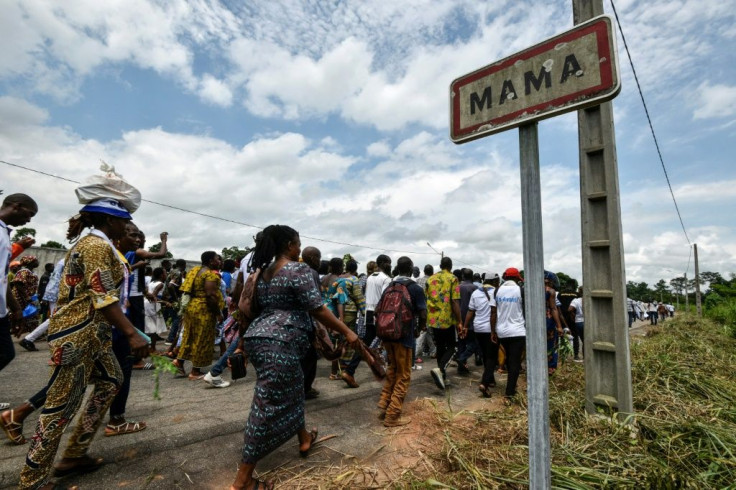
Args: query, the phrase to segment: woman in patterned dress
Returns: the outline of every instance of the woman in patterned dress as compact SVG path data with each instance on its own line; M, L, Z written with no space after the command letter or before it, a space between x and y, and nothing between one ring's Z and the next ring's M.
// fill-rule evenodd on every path
M556 300L556 291L559 287L559 281L555 273L544 271L545 293L546 317L547 347L548 373L550 375L554 374L557 368L558 362L558 356L559 336L563 334L562 326Z
M96 432L123 380L121 369L112 350L112 325L128 339L133 354L145 358L149 352L148 344L125 316L120 305L120 286L124 278L124 265L112 242L125 234L125 225L131 219L130 210L114 199L102 198L83 207L78 215L70 219L67 238L75 244L67 253L60 287L56 313L51 317L48 336L53 366L47 388L46 399L20 477L20 489L37 489L56 488L48 479L63 432L80 407L88 384L95 385L70 437L62 459L55 465L55 475L60 476L93 470L101 465L102 459L90 457L87 452ZM88 227L93 228L91 232L80 239L81 232Z
M273 488L270 482L259 482L252 477L257 462L296 434L298 438L300 455L306 456L317 438L317 430L307 431L304 418L304 383L300 360L308 350L310 334L313 328L312 317L328 328L344 335L350 345L357 347L360 341L355 333L333 315L322 302L320 291L307 264L298 262L301 246L298 232L287 226L273 225L264 229L261 241L257 245L250 265L262 271L257 287L257 299L261 312L248 328L241 341L258 375L249 417L245 428L242 458L232 489Z
M193 268L187 275L180 289L184 293L188 293L191 297L183 316L182 321L184 328L181 346L177 360L173 362L179 368L180 376L183 372L183 360L189 360L193 366L188 378L192 380L198 380L204 377L201 368L212 364L214 343L217 323L222 320L222 311L225 305L220 289L221 278L216 271L220 268L221 262L217 253L213 251L206 251L201 256L202 265Z
M40 264L35 256L29 255L20 259L21 268L18 270L10 284L12 293L21 309L23 309L33 302L33 297L37 291L39 278L33 271ZM39 324L39 314L35 314L24 318L13 325L13 332L18 339L22 334L33 331Z

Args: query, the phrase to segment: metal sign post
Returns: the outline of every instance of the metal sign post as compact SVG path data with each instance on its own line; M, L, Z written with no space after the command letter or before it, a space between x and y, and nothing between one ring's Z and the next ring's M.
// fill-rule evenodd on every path
M519 127L519 134L523 241L525 278L524 291L526 331L529 456L530 489L550 489L550 457L547 360L546 342L543 236L541 206L541 195L537 123L533 122Z

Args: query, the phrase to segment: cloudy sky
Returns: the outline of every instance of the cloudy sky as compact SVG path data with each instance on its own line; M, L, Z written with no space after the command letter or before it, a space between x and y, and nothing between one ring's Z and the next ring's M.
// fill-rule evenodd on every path
M385 250L395 259L406 253L419 265L439 263L438 250L479 271L500 271L509 266L523 267L518 139L516 129L458 146L448 139L448 91L451 80L572 27L571 1L386 0L322 1L110 0L106 1L0 0L0 160L78 181L96 172L102 158L142 191L144 199L231 220L220 221L144 202L134 219L151 238L166 229L170 235L170 248L177 257L196 259L203 250L251 244L256 228L275 223L288 224L301 231L303 245L317 245L327 258L349 252L363 263ZM616 4L690 242L698 244L701 271L736 272L736 171L732 157L736 117L736 0L618 0ZM622 89L614 104L627 280L653 282L693 272L689 246L675 210L620 37ZM545 267L581 278L580 209L576 116L569 114L539 123ZM32 223L40 241L63 241L66 219L78 210L73 184L0 163L0 187L5 193L26 192L38 200L40 211Z

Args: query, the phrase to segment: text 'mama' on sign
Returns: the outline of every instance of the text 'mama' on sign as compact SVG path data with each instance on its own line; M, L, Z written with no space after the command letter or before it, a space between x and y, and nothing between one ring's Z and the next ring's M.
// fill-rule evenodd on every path
M614 98L620 90L617 56L611 18L607 16L599 16L555 37L454 80L450 88L450 134L452 141L458 144L519 126L525 123L598 104Z

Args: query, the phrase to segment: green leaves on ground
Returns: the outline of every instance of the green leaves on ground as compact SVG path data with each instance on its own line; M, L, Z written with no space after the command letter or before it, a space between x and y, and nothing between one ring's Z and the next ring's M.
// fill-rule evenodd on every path
M160 400L159 390L160 376L162 372L166 372L174 374L177 372L177 368L173 363L172 359L165 356L157 355L151 355L151 361L154 366L154 371L153 375L154 379L154 386L153 399Z

